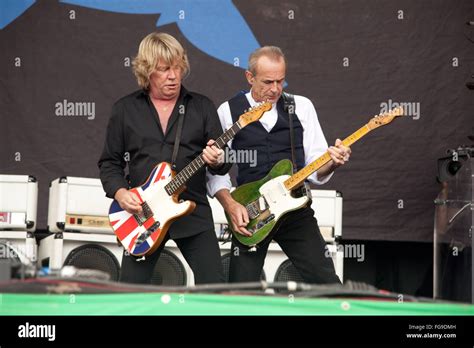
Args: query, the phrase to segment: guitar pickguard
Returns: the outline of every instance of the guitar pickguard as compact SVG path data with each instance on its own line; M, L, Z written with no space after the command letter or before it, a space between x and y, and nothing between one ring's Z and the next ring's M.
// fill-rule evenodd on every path
M293 197L290 192L284 187L283 182L290 176L283 175L273 179L262 186L259 191L268 204L268 212L275 217L273 218L278 221L285 213L304 207L308 202L308 197L305 196L297 198Z

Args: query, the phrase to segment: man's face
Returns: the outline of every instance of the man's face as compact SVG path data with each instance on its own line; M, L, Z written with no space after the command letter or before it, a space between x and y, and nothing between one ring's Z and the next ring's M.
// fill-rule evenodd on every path
M182 76L183 73L181 68L178 64L174 64L170 65L164 62L159 61L157 67L150 77L150 90L152 94L155 98L164 99L171 99L176 98L179 94L181 86Z
M285 79L286 69L285 63L283 59L281 59L274 61L265 56L261 56L257 62L255 75L248 71L246 71L246 77L249 83L252 87L252 95L255 101L259 102L268 101L274 104L280 97L283 90L283 84Z

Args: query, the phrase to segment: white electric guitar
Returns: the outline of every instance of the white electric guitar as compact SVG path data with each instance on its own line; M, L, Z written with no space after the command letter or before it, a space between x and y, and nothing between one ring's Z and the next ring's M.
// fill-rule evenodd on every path
M331 160L330 154L327 152L310 164L293 174L292 161L285 159L275 164L268 174L262 179L242 185L230 193L232 197L246 208L249 216L249 223L246 227L253 236L245 236L233 230L230 216L226 213L229 226L235 237L244 245L253 246L263 241L277 225L280 218L287 213L302 208L308 204L310 198L305 195L296 198L293 191L300 187L309 176ZM389 112L375 116L365 125L342 141L343 145L350 146L374 129L389 123L396 117L403 115L403 108L399 107Z

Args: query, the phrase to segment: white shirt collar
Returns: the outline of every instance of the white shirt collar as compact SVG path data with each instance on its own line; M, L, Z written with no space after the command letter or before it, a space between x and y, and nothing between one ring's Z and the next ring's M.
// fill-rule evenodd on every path
M247 98L251 107L253 107L259 103L255 101L252 95L252 91L250 90L246 95ZM275 103L273 104L272 105L272 110L276 110L276 103Z

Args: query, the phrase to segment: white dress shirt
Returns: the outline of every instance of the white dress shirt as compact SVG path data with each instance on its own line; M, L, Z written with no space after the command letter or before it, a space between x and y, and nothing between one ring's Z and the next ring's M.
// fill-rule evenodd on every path
M305 167L327 151L328 145L318 120L316 111L311 101L306 97L295 95L295 112L303 128L303 144L305 159ZM231 189L232 185L229 175L213 175L207 172L207 187L208 195L212 197L221 189ZM223 130L226 130L232 126L233 122L230 110L229 103L225 101L217 110ZM277 122L278 116L276 105L274 103L272 109L264 113L259 121L269 133ZM327 182L331 177L333 172L319 181L317 171L308 177L308 180L316 184L321 185ZM257 104L249 91L246 95L251 107ZM232 140L228 144L232 149Z

